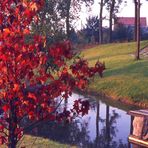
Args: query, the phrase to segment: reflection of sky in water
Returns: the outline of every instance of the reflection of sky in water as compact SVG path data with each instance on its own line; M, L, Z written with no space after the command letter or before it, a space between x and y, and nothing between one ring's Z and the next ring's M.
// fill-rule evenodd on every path
M46 121L35 128L37 129L35 133L32 132L32 134L37 136L49 138L50 139L57 142L76 146L79 148L125 148L129 147L127 138L130 133L130 116L123 110L117 108L124 107L126 107L124 105L120 106L120 107L116 104L116 108L108 105L111 104L115 105L112 101L111 103L108 100L104 99L100 99L97 97L98 102L93 98L95 97L85 97L82 95L80 95L73 93L71 97L66 101L64 100L58 109L59 113L60 111L62 112L65 106L68 110L73 108L73 104L75 100L81 99L85 99L89 100L90 104L90 109L88 115L76 117L71 123L65 124L65 122L61 122L59 125L59 122L52 122ZM56 101L55 106L61 100L59 96ZM102 103L105 101L107 103ZM99 115L99 119L98 117L97 115Z
M113 111L119 115L120 116L115 119L115 123L114 123L111 125L115 127L115 136L113 136L113 141L119 142L118 141L121 139L124 144L127 144L127 138L130 132L130 116L124 111L114 107L109 106L109 112L110 116L113 116ZM78 118L79 122L84 122L88 123L88 128L87 126L89 133L90 141L94 141L96 137L96 115L97 111L96 102L94 101L92 102L91 100L91 105L93 104L94 107L89 110L89 114L83 117L84 118ZM100 101L99 100L100 106L100 118L103 119L107 118L106 117L106 104L105 104ZM81 98L86 98L81 95L73 94L68 101L68 108L72 108L73 102L75 100ZM101 129L106 126L105 119L104 121L103 123L99 122L99 132L101 132Z

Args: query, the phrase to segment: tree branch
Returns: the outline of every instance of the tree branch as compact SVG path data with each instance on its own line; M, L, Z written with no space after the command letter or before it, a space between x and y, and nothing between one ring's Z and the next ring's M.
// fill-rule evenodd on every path
M55 113L55 112L59 107L64 99L61 99L61 100L54 110L55 111L53 111L48 114L43 118L37 121L36 121L30 125L29 125L22 130L25 131L30 128L37 124L38 124L42 121L46 119L49 115ZM19 133L18 132L18 134L19 134Z

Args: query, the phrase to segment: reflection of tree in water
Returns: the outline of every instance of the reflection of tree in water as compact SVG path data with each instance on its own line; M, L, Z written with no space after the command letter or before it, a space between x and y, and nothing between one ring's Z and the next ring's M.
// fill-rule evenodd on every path
M81 116L78 120L74 120L70 123L63 123L67 121L66 120L60 123L57 121L52 122L48 121L43 121L34 128L28 133L32 135L41 137L50 139L51 140L66 144L75 145L76 145L79 147L86 147L85 145L88 143L90 138L88 132L88 127L87 129L88 124L83 122L84 123L79 122L79 119L81 120ZM59 112L62 112L63 108L64 108L68 110L69 103L68 105L68 100L65 100L64 102L58 109ZM58 99L57 102L59 101Z
M120 117L119 114L114 111L110 112L110 110L109 106L106 106L106 119L101 119L100 116L100 105L98 102L95 106L96 110L96 139L93 141L90 140L90 138L88 124L84 122L81 123L81 118L80 121L76 120L68 124L53 122L45 121L43 122L34 129L30 134L34 134L33 135L51 139L52 140L57 141L61 143L64 143L72 145L77 145L78 147L89 148L124 148L128 146L121 141L122 140L116 141L115 139L117 131L118 131L116 125L117 127L117 119ZM101 125L101 128L98 126ZM94 106L93 109L91 108L93 110L94 110ZM89 124L89 119L88 122ZM91 125L94 126L95 126L95 125Z
M95 147L102 148L126 148L127 146L127 144L123 144L123 142L121 140L117 141L115 141L114 137L116 137L116 132L118 132L116 125L117 125L117 119L120 117L118 113L116 113L115 110L113 110L111 115L110 110L110 109L108 105L106 105L106 119L104 120L100 118L98 114L100 113L99 108L100 110L99 104L98 102L97 106L96 123L96 138L94 143L96 144L90 147L92 147L97 148ZM102 129L99 132L99 122L104 125Z
M64 143L72 145L78 145L80 147L86 147L87 143L89 143L89 140L87 124L83 123L79 123L79 124L75 122L72 122L68 124L59 123L53 122L45 121L43 122L35 128L34 128L30 134L37 136L38 136L51 139L52 140L57 141L61 143Z

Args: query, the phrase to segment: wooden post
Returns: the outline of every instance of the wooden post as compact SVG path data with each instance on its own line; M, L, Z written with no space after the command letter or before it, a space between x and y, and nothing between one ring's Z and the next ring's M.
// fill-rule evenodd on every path
M138 0L137 7L137 47L136 60L139 60L140 58L140 0Z
M131 122L131 127L132 125L133 129L131 129L130 134L128 138L129 142L133 144L137 145L139 146L135 146L132 148L137 148L141 146L146 147L148 147L148 125L147 127L148 123L148 109L144 109L146 110L138 110L132 111L132 110L128 112L128 114L134 117L134 121L131 117L132 124Z
M136 43L137 40L137 0L134 0L135 6L135 19L134 32L134 39Z

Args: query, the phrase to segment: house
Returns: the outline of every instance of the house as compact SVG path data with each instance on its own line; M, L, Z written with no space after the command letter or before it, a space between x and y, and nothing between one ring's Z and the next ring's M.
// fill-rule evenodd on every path
M114 28L115 29L119 24L122 25L126 26L127 27L134 27L135 23L135 18L133 17L117 17L115 21ZM140 20L140 25L142 28L146 28L147 26L147 22L146 17L141 17Z

